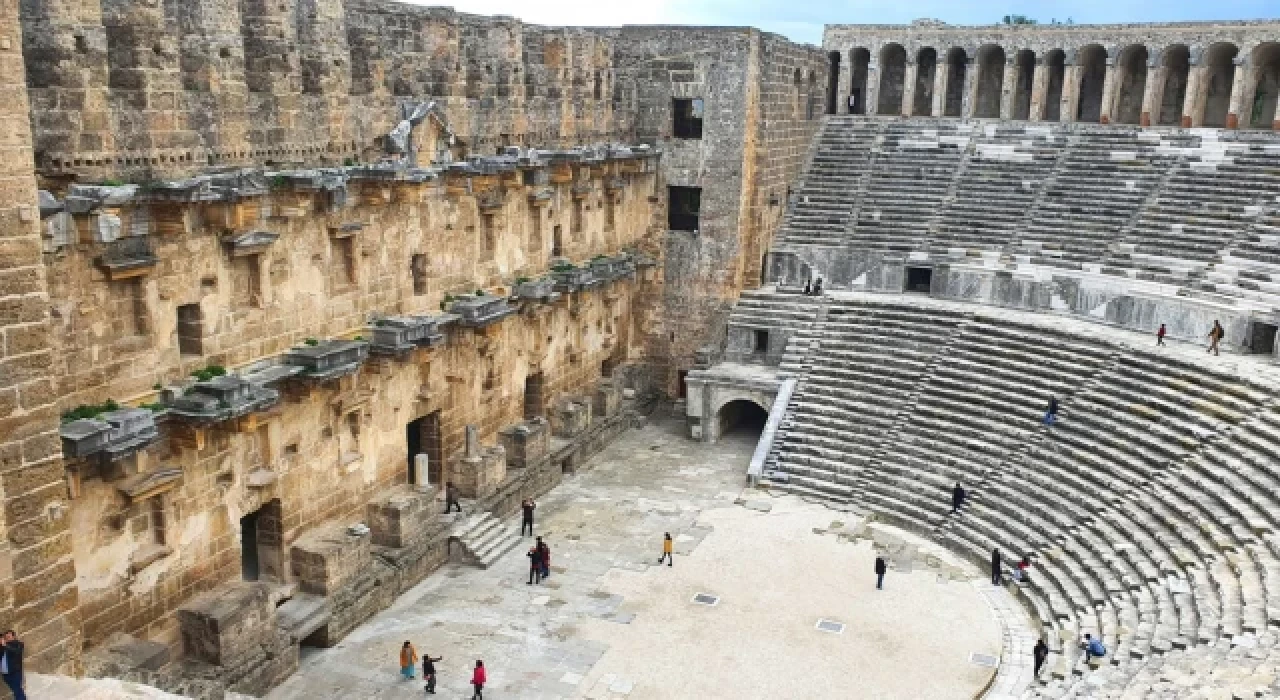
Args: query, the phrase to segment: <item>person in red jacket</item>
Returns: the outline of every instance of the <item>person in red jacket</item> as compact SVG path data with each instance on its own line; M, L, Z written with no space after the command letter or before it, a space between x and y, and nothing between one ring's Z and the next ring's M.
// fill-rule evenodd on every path
M473 700L482 700L482 693L483 687L487 680L486 671L482 660L477 660L473 675L471 682L474 688Z
M1164 339L1167 334L1166 326L1165 324L1161 324L1157 332L1157 346L1165 346Z

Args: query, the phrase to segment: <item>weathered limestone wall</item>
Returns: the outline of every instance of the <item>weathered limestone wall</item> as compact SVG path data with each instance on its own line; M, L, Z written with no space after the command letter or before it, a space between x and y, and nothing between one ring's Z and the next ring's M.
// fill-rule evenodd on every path
M825 60L815 48L794 45L776 36L745 28L627 27L618 49L618 64L635 87L637 139L658 143L663 151L662 170L664 185L701 188L698 231L667 231L664 252L663 306L665 313L663 333L651 339L650 352L655 361L656 380L674 394L680 391L678 370L693 367L695 351L704 345L742 289L758 286L763 255L782 220L788 182L798 173L808 142L820 123L822 91L826 83ZM674 138L672 104L673 98L696 98L704 101L703 133L700 139ZM665 206L654 211L660 227L667 229Z
M76 672L80 664L80 624L69 514L58 441L56 401L48 311L47 272L42 264L35 179L31 170L32 144L28 118L17 1L0 2L0 125L4 138L0 140L0 492L5 507L0 532L0 623L21 630L28 646L27 669L43 672Z
M915 116L994 117L1037 120L1272 129L1280 128L1276 82L1280 72L1280 21L1219 21L1110 25L1020 25L952 26L936 20L917 20L910 25L826 25L823 44L839 67L835 104L839 113L849 113L849 95L859 94L857 113Z

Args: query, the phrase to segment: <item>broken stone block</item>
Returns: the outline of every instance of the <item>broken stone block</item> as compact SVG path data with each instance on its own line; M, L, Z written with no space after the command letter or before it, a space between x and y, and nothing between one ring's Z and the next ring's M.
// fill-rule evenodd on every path
M310 530L295 542L290 551L292 573L303 592L321 595L327 595L343 587L352 578L359 575L370 556L372 542L370 537L360 537L349 534L338 524Z
M401 548L427 533L429 524L439 508L435 503L435 488L424 491L404 487L392 491L369 503L366 508L366 518L374 545Z
M278 628L276 613L277 597L272 584L260 582L233 582L192 598L177 611L186 656L218 667L222 678L236 691L259 695L288 677L297 668L298 651L287 635Z
M553 414L554 420L553 427L554 436L569 439L581 434L587 430L591 423L592 404L589 400L579 397L571 397L562 400L558 403Z
M484 498L494 493L506 477L506 453L502 446L475 449L473 454L464 456L451 460L446 471L446 480L455 484L461 496L471 498Z
M508 466L522 468L535 464L548 454L550 433L548 422L544 418L536 417L503 429L499 434L501 444L505 451Z
M621 392L616 384L612 381L602 380L597 384L594 396L592 411L594 418L598 420L614 416L620 408L622 397Z

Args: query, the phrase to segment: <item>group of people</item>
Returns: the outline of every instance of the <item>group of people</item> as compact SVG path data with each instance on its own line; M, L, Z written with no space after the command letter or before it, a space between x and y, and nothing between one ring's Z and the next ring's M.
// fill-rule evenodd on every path
M399 660L401 674L406 681L415 679L416 666L419 658L415 648L410 641L406 640L401 648ZM437 671L434 663L442 661L442 657L432 657L428 652L421 656L423 677L426 682L425 693L434 694L437 680ZM487 681L487 673L482 660L476 660L471 681L474 690L473 695L473 700L481 700L483 688Z
M1107 653L1106 647L1101 641L1087 632L1080 643L1080 647L1084 652L1084 660L1086 665L1096 658L1103 658ZM1040 638L1033 648L1033 675L1038 677L1049 653L1049 649L1044 639Z
M812 281L806 281L803 294L807 296L820 296L823 294L822 279L818 278Z
M1225 330L1218 320L1214 320L1213 325L1207 335L1209 343L1206 353L1211 353L1216 356L1220 356L1220 344L1225 337ZM1157 341L1157 346L1165 346L1164 340L1168 332L1165 324L1161 323L1156 333Z

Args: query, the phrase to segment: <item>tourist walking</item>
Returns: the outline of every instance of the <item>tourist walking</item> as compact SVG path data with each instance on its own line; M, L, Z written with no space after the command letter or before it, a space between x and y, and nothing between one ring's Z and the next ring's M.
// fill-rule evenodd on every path
M1210 345L1206 353L1211 352L1216 356L1220 355L1219 350L1219 345L1225 334L1225 331L1220 324L1218 320L1215 320L1213 327L1208 334Z
M1033 677L1038 677L1049 652L1048 647L1043 638L1040 638L1034 647L1033 652Z
M993 585L1002 585L1001 568L1001 557L998 549L993 548L991 558L991 578Z
M1165 346L1164 339L1167 333L1166 325L1162 323L1159 328L1157 332L1157 346Z
M952 509L951 513L954 514L958 512L962 506L967 495L966 491L958 481L952 491Z
M876 589L882 589L883 580L887 569L887 565L883 556L877 556L874 568L877 578Z
M1015 582L1021 584L1029 582L1029 571L1031 564L1028 556L1024 555L1011 571L1011 576Z
M536 503L532 498L527 498L522 501L521 507L522 511L522 518L521 535L524 536L527 527L529 537L533 535L534 525L534 512L536 508Z
M27 700L23 686L23 663L24 645L16 636L15 631L11 629L4 632L2 638L3 650L0 654L0 672L7 687L11 690L14 700Z
M806 297L807 296L811 295L811 282L808 280L806 280L803 293Z
M446 499L446 507L444 513L447 514L454 508L460 513L462 512L458 499L457 490L454 484L451 481L446 483L445 495Z
M483 696L482 693L483 687L487 681L487 674L482 660L477 660L471 683L474 687L473 700L482 700Z
M435 694L436 678L436 670L434 664L437 662L442 661L442 657L432 658L429 653L424 653L422 657L423 673L423 677L426 681L425 692L429 694Z
M1081 646L1085 652L1085 662L1088 663L1094 658L1100 658L1104 657L1106 653L1106 649L1100 640L1092 638L1090 634L1086 633Z
M663 548L663 555L658 559L658 564L662 564L665 559L669 566L672 566L673 560L672 561L673 543L670 533L664 533Z
M539 554L539 562L541 569L541 576L543 580L549 577L550 561L550 553L549 546L545 543L541 537L538 537L536 547Z
M415 678L415 670L418 657L415 650L410 641L405 641L400 651L400 671L405 680L411 680Z
M536 583L541 583L542 577L542 570L540 558L541 552L536 545L531 547L527 554L530 561L530 567L528 585Z
M1051 396L1049 400L1043 422L1045 426L1051 428L1056 421L1056 417L1058 410L1058 403L1055 396Z

